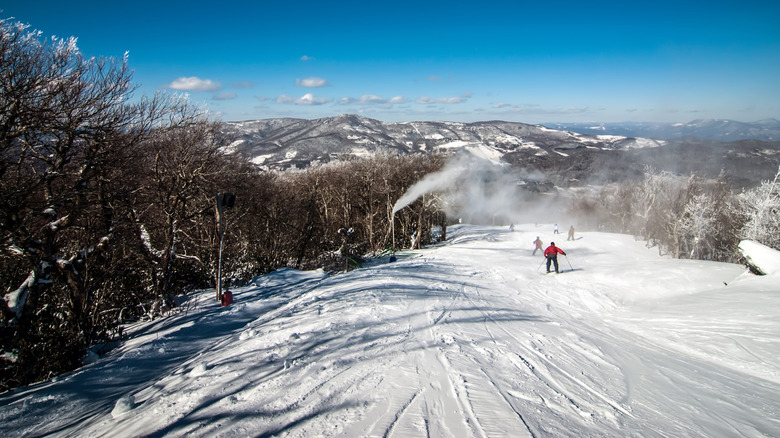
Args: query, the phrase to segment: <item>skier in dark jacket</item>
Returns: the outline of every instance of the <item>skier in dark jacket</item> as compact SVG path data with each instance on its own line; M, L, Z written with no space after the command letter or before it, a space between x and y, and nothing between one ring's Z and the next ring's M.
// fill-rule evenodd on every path
M558 273L559 271L559 266L557 258L557 254L567 255L564 251L557 247L556 247L554 242L551 242L551 244L546 250L545 248L544 254L547 259L546 266L548 274L550 270L551 263L554 264L555 272Z

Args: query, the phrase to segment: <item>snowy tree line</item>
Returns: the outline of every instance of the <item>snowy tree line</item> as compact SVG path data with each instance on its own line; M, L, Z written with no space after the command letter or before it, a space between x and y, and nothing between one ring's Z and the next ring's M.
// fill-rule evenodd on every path
M216 259L215 200L217 193L234 192L237 206L225 212L224 277L238 282L283 266L339 268L360 262L358 255L391 247L425 244L430 238L430 228L443 219L433 204L421 200L392 216L393 202L420 177L441 167L442 157L376 157L284 173L261 172L240 158L225 153L216 134L219 126L185 99L163 94L135 99L127 59L87 58L78 50L75 39L42 39L41 33L17 22L0 21L0 234L0 282L3 298L0 302L0 390L44 379L80 366L87 348L116 340L121 334L121 323L163 314L175 305L177 296L191 289L215 286Z
M657 246L659 253L668 253L677 258L738 262L740 257L737 247L740 240L749 239L780 250L780 168L773 179L763 181L760 186L737 193L731 190L723 175L713 181L704 180L694 175L684 177L646 167L642 178L638 181L615 183L604 186L596 195L586 196L572 203L570 213L589 226L604 230L629 234L646 239L648 246Z

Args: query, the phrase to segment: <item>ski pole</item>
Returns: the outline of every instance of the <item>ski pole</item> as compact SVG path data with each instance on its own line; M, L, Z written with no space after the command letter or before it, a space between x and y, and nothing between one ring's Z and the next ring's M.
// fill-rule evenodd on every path
M545 262L546 261L546 257L542 262L537 269L537 272Z
M574 271L573 270L573 268L570 262L569 261L567 256L565 254L565 259L566 257L567 262L570 266L570 270Z

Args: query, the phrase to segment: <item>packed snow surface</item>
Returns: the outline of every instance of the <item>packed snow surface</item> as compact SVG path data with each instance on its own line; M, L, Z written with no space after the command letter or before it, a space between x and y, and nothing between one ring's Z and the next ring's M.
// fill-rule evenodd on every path
M398 261L376 260L359 269L339 275L283 269L255 280L251 286L234 289L235 304L220 308L211 290L193 295L187 309L168 318L128 326L128 339L104 357L70 374L0 396L0 436L14 436L276 436L495 437L550 436L665 437L780 436L780 276L753 277L740 265L665 258L630 236L585 232L572 242L552 233L552 226L480 227L463 225L448 229L448 241L423 250L397 253ZM531 254L535 237L555 242L568 254L559 258L562 274L545 274L542 256Z

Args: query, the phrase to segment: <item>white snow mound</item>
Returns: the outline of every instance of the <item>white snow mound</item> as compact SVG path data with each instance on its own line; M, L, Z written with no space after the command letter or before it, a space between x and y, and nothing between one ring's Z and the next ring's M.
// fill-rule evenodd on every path
M774 275L780 273L780 252L774 249L757 242L749 240L742 240L739 245L739 249L748 262L750 264L760 269L765 275Z
M117 400L111 414L114 419L118 419L129 412L135 408L135 400L133 395L127 395Z

